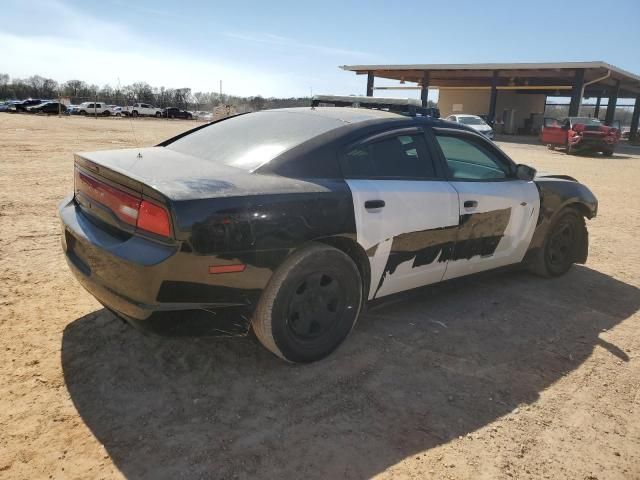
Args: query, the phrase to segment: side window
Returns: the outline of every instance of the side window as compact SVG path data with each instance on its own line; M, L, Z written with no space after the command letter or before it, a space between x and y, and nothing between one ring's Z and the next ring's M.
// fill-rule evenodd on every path
M480 144L460 137L452 136L437 135L436 137L447 163L450 175L453 179L466 180L475 180L477 181L506 179L509 175L509 170L508 165L504 164L494 153Z
M97 105L96 103L96 108L102 108L102 104L98 103Z
M436 178L433 163L426 145L425 139L422 133L392 136L380 140L355 147L347 151L343 158L343 170L346 178L389 179L415 179Z
M94 108L94 104L90 103L91 104L88 104L86 108Z

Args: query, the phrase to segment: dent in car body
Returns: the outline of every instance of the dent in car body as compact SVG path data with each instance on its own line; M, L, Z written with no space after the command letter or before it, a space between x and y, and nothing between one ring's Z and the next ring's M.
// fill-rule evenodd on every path
M598 205L597 199L588 188L571 177L564 175L541 175L534 179L540 193L540 212L536 228L524 261L528 262L536 255L544 245L544 241L550 226L558 213L564 208L570 206L576 208L585 218L592 219L597 215ZM577 253L575 261L579 263L585 263L588 255L588 245L586 241L581 251Z
M404 233L393 238L388 257L377 286L374 298L382 286L387 277L393 275L400 264L412 260L411 268L416 268L436 262L446 262L452 260L468 260L476 256L488 256L494 253L509 223L512 208L507 208L486 212L460 215L458 226L450 226L414 232Z

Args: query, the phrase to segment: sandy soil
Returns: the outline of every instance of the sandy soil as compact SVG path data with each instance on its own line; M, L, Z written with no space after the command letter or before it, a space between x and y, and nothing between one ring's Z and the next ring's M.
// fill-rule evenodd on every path
M602 479L640 478L640 239L640 150L623 149L612 159L567 156L536 145L500 143L516 161L572 175L589 185L600 200L600 216L588 224L592 236L589 262L560 279L544 280L522 273L492 274L428 288L379 306L364 315L346 344L327 360L308 366L289 366L271 355L250 338L230 339L170 340L143 335L113 318L71 278L61 253L56 205L72 187L72 151L153 144L194 124L181 121L55 118L0 114L0 477L15 479L52 478L369 478L537 478Z

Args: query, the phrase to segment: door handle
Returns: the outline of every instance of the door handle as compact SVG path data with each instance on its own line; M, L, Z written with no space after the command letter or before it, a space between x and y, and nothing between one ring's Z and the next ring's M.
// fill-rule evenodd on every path
M474 200L468 200L464 202L464 208L474 208L478 206L478 202Z
M385 205L385 201L381 200L368 200L364 202L365 209L374 209L383 208Z

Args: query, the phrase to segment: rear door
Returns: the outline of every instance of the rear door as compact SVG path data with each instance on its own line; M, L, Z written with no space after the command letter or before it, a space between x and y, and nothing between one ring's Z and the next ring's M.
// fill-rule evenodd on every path
M348 147L340 157L346 180L352 192L357 232L357 240L368 254L371 270L370 299L440 281L445 273L447 262L447 251L453 247L458 220L458 197L456 191L446 180L440 165L433 162L434 151L427 145L424 132L416 127L386 132L362 140Z
M434 133L443 158L447 166L450 183L457 192L459 200L459 226L454 247L444 279L453 278L521 262L528 248L537 222L540 205L538 189L533 181L521 180L515 177L515 165L498 149L490 142L475 134L453 129L437 129Z
M563 126L564 123L554 118L546 117L543 121L543 126L541 132L541 142L548 145L565 145L566 143L567 130Z

